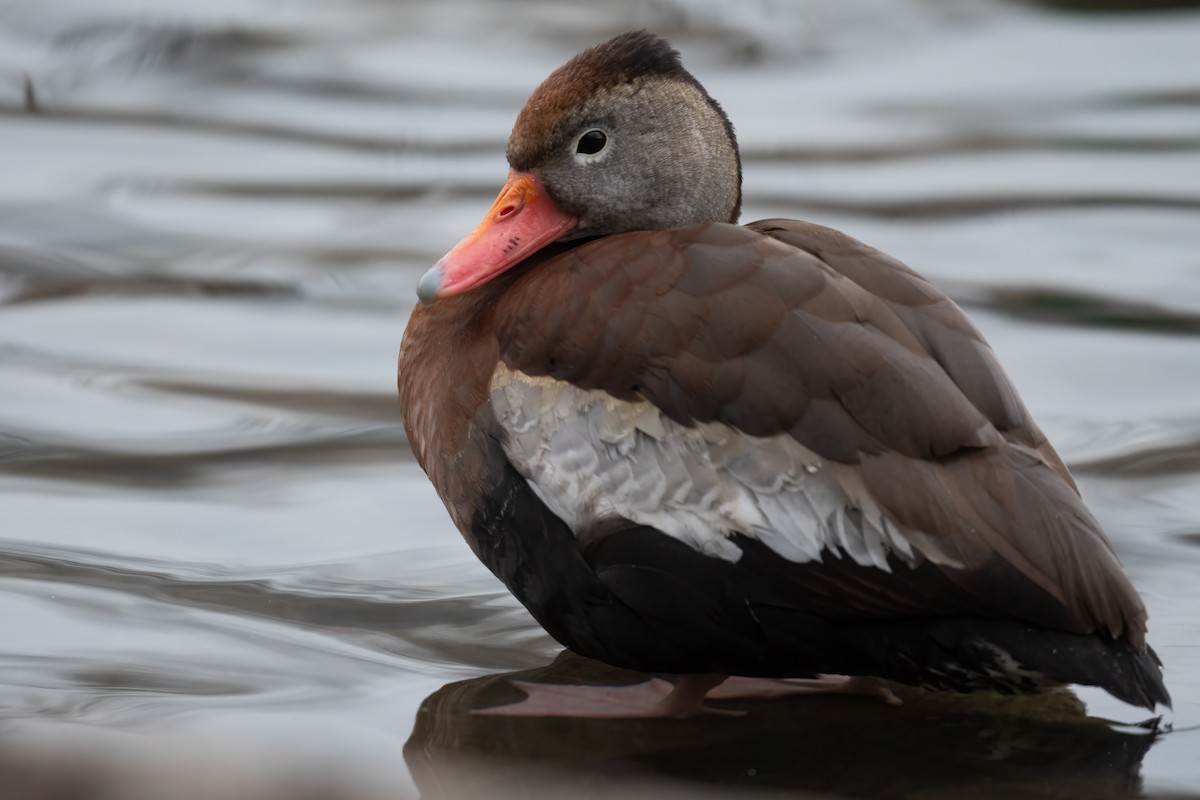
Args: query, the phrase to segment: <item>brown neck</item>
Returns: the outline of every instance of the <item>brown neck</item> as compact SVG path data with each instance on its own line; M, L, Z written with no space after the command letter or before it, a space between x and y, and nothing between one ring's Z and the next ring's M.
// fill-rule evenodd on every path
M398 365L398 386L402 417L409 443L418 461L438 489L456 524L464 532L468 529L473 508L469 504L488 474L486 424L489 385L499 359L494 319L510 286L543 262L577 245L558 244L549 246L494 280L465 294L414 307L403 338Z

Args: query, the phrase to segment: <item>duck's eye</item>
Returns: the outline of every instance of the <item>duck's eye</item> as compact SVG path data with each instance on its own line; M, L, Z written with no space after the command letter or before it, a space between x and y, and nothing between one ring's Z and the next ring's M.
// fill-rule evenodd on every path
M599 130L589 130L582 135L577 142L576 153L583 155L594 155L602 151L605 147L607 143L607 137L605 133Z

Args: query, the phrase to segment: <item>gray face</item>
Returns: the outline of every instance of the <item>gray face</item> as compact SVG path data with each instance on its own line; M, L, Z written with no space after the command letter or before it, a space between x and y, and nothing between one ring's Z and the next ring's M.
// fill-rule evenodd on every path
M736 150L720 113L696 86L683 80L652 79L616 85L592 96L555 126L551 142L532 169L558 204L579 218L579 225L566 239L639 230L666 229L708 221L735 222L740 198L740 176Z

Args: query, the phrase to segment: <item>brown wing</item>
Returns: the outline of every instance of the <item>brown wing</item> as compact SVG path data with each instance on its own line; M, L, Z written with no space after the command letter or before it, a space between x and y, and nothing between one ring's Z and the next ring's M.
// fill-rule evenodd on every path
M777 219L745 226L708 224L680 230L626 234L584 244L513 279L495 312L501 359L511 368L532 375L551 377L628 400L644 398L680 423L719 422L755 437L789 435L833 464L847 494L863 505L874 504L906 533L916 552L983 608L1080 633L1102 629L1142 645L1145 611L1095 520L1082 504L1067 471L1030 418L985 342L952 302L904 265L833 230ZM904 589L880 570L879 590ZM911 614L911 599L896 602Z
M1075 483L1061 459L1031 418L989 346L961 309L922 276L896 259L830 228L789 220L774 219L757 222L747 226L813 255L872 294L904 323L930 358L934 359L956 385L963 397L978 409L996 429L1012 440L1038 450L1043 459L1075 490Z

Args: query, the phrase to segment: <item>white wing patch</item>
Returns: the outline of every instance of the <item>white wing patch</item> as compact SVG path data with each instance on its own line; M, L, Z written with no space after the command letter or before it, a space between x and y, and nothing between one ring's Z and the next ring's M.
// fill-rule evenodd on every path
M913 564L913 550L900 529L875 506L855 505L821 458L788 436L753 437L718 422L689 427L676 423L648 402L623 402L603 392L584 390L566 382L530 376L500 364L491 381L491 402L496 418L507 434L505 453L542 501L578 534L604 518L619 517L653 527L710 556L736 562L743 553L729 537L734 532L758 539L786 560L802 563L822 559L824 552L890 571L886 558L892 553Z

